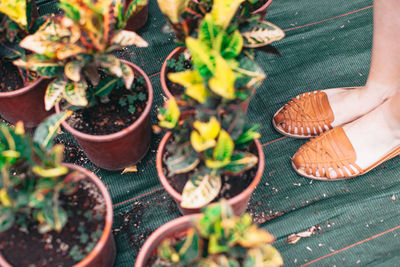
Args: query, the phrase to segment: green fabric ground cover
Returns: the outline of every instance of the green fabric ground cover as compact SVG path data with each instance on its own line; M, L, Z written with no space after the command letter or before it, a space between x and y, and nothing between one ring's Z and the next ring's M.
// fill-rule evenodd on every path
M321 0L275 0L268 12L268 20L287 30L287 37L274 45L280 51L281 56L263 53L258 53L258 60L269 76L252 101L248 113L251 121L262 124L262 139L266 160L265 172L261 182L254 194L249 206L255 220L277 237L275 245L281 252L287 266L299 266L317 259L311 266L395 266L400 263L400 232L397 228L400 224L400 208L399 157L380 166L375 170L360 178L338 182L323 182L313 181L300 177L292 170L290 158L304 141L284 138L272 128L271 119L276 110L297 94L307 91L333 87L358 86L365 84L369 68L372 37L372 0L339 0L335 1ZM164 223L180 216L174 202L160 186L155 168L155 153L161 136L153 136L153 142L149 153L138 165L139 172L122 175L118 172L108 172L97 168L84 160L85 166L100 176L110 191L114 205L114 230L118 251L115 266L132 266L139 250L148 235ZM150 43L149 49L130 49L122 51L119 55L143 68L150 77L155 91L152 119L156 124L156 109L164 102L158 74L165 58L175 47L173 36L160 33L164 22L155 0L150 0L149 22L139 33ZM288 244L284 241L291 234L303 231L312 226L318 226L318 230L310 238L305 238L294 244ZM54 1L38 1L40 14L58 12ZM69 134L64 134L60 137L76 150L76 145Z

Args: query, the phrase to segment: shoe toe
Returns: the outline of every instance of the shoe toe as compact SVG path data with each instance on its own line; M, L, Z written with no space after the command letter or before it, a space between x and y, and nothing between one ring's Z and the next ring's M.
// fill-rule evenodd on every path
M304 168L305 168L306 164L305 163L304 157L300 154L302 153L297 152L293 157L292 160L293 166L298 170Z
M285 120L285 117L283 113L283 110L279 111L273 118L273 121L276 126L280 126L284 124Z

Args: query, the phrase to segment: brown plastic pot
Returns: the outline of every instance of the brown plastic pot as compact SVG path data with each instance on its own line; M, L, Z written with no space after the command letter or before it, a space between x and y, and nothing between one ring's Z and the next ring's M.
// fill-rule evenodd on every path
M71 164L63 164L70 169L78 171L85 174L88 179L97 186L105 200L106 206L105 224L103 232L99 240L96 245L93 249L82 261L72 267L112 267L116 256L116 247L114 239L112 232L113 214L112 203L111 198L105 186L101 181L94 173L79 166ZM2 256L0 252L0 266L5 267L12 267Z
M106 135L92 135L80 132L72 127L65 121L61 124L65 129L73 135L89 159L96 165L107 170L120 170L135 164L145 156L149 148L151 137L150 112L153 100L153 91L151 83L144 71L137 66L127 61L123 60L121 61L130 66L135 71L136 77L141 75L145 79L148 91L148 98L145 109L138 119L130 126L118 132ZM60 106L56 104L56 112L60 113Z
M262 177L265 165L264 159L264 155L263 150L261 144L258 140L255 140L255 144L257 149L259 162L257 171L255 176L253 180L249 186L239 194L232 198L228 199L228 203L232 206L235 214L239 216L243 214L246 210L251 196L260 181ZM156 166L159 179L165 190L172 196L176 203L179 209L183 215L187 215L196 213L200 213L202 208L194 209L190 209L182 208L180 204L182 200L182 195L175 190L170 184L164 174L163 169L163 165L162 158L164 151L166 145L168 140L171 136L173 132L167 132L160 142L157 152L156 157Z
M155 255L157 247L159 246L164 239L173 237L178 236L183 233L187 230L192 227L191 222L199 218L202 214L195 214L197 215L184 216L171 221L163 225L150 235L140 250L137 258L136 259L135 267L144 267L148 266L148 262L151 258L151 257Z
M181 54L185 51L185 47L177 47L168 55L163 64L161 69L160 76L160 80L162 88L162 89L167 97L170 98L174 97L174 96L170 91L168 88L167 81L167 64L168 60L172 59L173 58L177 60ZM240 102L240 107L245 114L247 113L248 108L249 104L255 93L254 89L251 95L248 99L241 103Z
M134 32L138 31L147 23L148 17L148 5L147 5L141 9L138 13L128 19L127 24L125 28L127 30L134 31ZM127 1L126 8L130 3L132 1Z
M51 115L55 111L46 111L44 107L44 97L47 86L50 82L50 80L42 78L38 78L36 81L22 88L8 92L0 92L0 114L4 119L13 124L19 121L23 121L25 128L33 128L40 124L47 116Z

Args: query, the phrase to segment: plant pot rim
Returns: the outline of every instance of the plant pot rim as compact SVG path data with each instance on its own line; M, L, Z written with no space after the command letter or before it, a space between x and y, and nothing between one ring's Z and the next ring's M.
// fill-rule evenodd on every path
M96 185L98 189L101 193L104 198L106 206L105 224L103 232L100 238L95 246L91 252L81 261L72 267L81 267L88 266L96 257L103 249L106 244L108 239L111 234L112 229L113 217L112 201L108 191L105 186L97 176L92 172L80 166L73 164L64 163L62 164L70 169L73 169L85 174L88 179ZM0 252L0 266L7 267L12 267L2 256Z
M237 195L227 200L230 205L233 206L242 201L247 196L251 195L254 190L259 183L262 177L265 165L264 153L260 141L257 139L255 139L254 142L257 148L258 156L258 166L256 174L253 180L247 188ZM165 176L163 170L162 157L165 146L168 140L172 136L172 132L167 132L162 139L159 145L156 155L156 166L159 179L166 191L177 201L182 202L182 195L177 192L170 184Z
M161 235L171 229L174 229L177 225L188 224L192 222L193 220L201 217L200 213L196 214L193 214L180 217L170 221L164 224L155 230L148 238L145 242L143 246L142 246L136 259L135 267L142 267L146 266L147 262L145 262L145 260L149 253L153 253L153 251L150 251L151 247L154 243L158 241L162 241L163 240L158 240ZM148 258L147 261L149 260Z
M66 122L67 121L62 122L62 126L69 132L73 135L79 138L87 141L96 142L107 142L119 139L133 131L140 126L150 112L151 110L153 99L153 90L152 85L149 78L145 72L141 68L134 64L125 60L119 59L124 63L129 65L140 73L140 74L145 80L147 86L148 94L148 98L146 103L146 107L139 117L134 123L127 127L117 132L111 134L101 135L93 135L81 132L75 129ZM60 113L61 111L59 103L57 103L55 107L56 113Z
M162 88L164 92L168 98L172 98L174 97L169 90L167 84L167 76L166 78L167 72L167 62L172 58L179 52L183 52L186 48L185 47L181 47L179 46L172 50L163 63L160 74L160 80Z
M266 0L265 4L261 6L261 7L256 10L252 12L252 14L256 14L259 13L264 12L265 9L269 7L272 3L273 0Z
M9 92L0 92L0 98L10 98L19 96L24 94L36 88L37 85L46 79L42 77L38 77L37 79L26 86L23 87Z

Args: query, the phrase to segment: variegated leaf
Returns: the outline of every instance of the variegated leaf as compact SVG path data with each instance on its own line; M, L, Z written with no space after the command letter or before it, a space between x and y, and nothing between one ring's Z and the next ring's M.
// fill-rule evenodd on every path
M146 5L148 5L149 0L132 0L129 5L126 9L125 14L125 21L126 21L132 16L136 14L142 10Z
M134 80L135 74L134 76L134 72L130 66L123 63L121 63L122 75L122 77L124 81L125 86L127 89L131 89Z
M105 69L105 71L109 72L111 74L116 76L120 78L122 77L123 73L121 66L120 60L114 56L112 55L100 55L97 59L99 62L101 67Z
M111 41L112 45L116 46L121 47L131 46L134 45L138 47L148 47L148 44L144 39L134 32L125 30L123 30L114 35L114 36Z
M69 83L65 88L63 96L66 101L75 106L87 106L88 102L86 96L87 83L83 80L78 81L80 82Z
M65 75L71 80L77 82L81 79L81 74L80 74L82 69L81 62L79 61L70 61L65 65L64 70Z
M108 96L112 91L119 83L120 78L114 78L108 77L106 78L101 80L96 88L95 92L93 93L97 96L102 97Z
M244 46L250 48L256 48L265 46L273 42L281 40L285 37L285 32L277 26L269 22L265 21L260 21L251 31L242 32L242 36L244 37Z
M201 208L209 203L218 196L222 185L221 178L219 175L214 175L208 173L204 174L198 174L190 178L183 189L181 207L194 209L195 208Z
M49 151L54 147L52 143L52 141L58 130L62 122L66 120L72 113L72 111L66 111L68 112L63 112L51 115L43 122L39 125L35 131L33 141L41 147L47 151Z
M13 64L19 67L37 72L40 76L48 78L56 77L63 69L59 64L57 61L47 60L41 60L33 56L29 56L26 60L20 59L13 61Z
M58 47L56 51L56 58L60 60L63 60L86 52L88 51L84 48L78 45L74 44L60 44L56 47Z
M180 153L177 152L176 154L171 156L167 158L166 162L165 162L167 166L169 171L175 174L177 174L186 173L191 171L197 167L200 162L198 155L190 146L186 146L188 147L184 148L185 151Z
M240 173L251 169L257 165L258 161L258 157L251 153L247 152L245 153L238 153L233 155L231 159L231 162L226 166L224 168L226 171L235 175L240 174Z
M68 83L64 80L58 79L49 84L46 90L45 97L44 102L45 100L45 109L47 110L51 110L54 106L61 98L67 84Z

